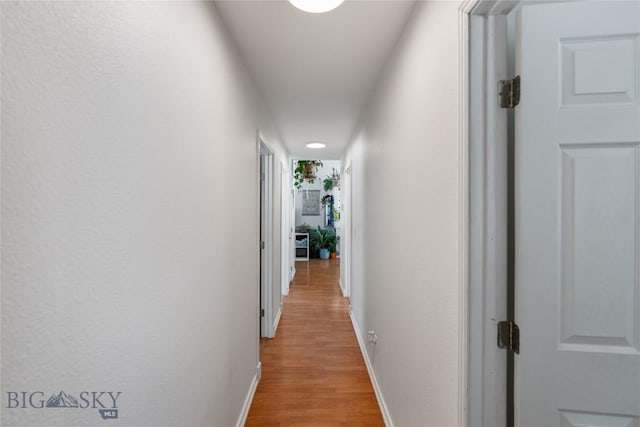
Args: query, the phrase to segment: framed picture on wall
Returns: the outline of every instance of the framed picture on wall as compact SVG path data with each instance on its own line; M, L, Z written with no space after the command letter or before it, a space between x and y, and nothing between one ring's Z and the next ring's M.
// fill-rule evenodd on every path
M302 215L307 216L319 216L321 213L321 207L320 190L304 190L301 192L302 204Z

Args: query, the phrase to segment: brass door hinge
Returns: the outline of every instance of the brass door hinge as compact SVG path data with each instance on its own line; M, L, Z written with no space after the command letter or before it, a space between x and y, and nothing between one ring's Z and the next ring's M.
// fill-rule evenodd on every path
M508 80L499 80L500 90L500 104L501 108L507 108L512 109L519 104L520 100L520 76L516 76L514 79Z
M511 321L500 321L498 324L497 343L499 348L502 349L510 350L518 354L520 349L519 343L520 339L519 334L519 327L515 322Z

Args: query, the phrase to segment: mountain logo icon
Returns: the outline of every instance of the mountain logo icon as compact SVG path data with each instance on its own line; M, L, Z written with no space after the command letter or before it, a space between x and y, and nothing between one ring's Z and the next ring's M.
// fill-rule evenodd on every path
M79 408L79 403L72 395L67 395L64 391L60 391L57 395L53 394L46 402L46 407L51 408Z

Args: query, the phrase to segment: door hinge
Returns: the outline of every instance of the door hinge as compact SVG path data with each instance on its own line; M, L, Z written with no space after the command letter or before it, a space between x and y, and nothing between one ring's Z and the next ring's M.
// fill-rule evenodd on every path
M264 317L265 314L264 309L261 309L260 312L260 317Z
M264 250L265 248L265 243L266 242L262 241L260 243L260 249Z
M520 100L520 76L516 76L514 79L508 80L499 80L500 92L500 104L501 108L507 108L512 109L519 104Z
M520 339L519 334L519 327L515 322L511 321L500 321L498 324L497 343L498 347L502 349L510 350L518 354L520 349L519 342Z

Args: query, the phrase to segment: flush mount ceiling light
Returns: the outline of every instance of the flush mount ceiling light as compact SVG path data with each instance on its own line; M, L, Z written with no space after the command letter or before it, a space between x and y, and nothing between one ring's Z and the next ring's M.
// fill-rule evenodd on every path
M306 144L306 147L314 149L318 149L325 148L326 146L326 144L319 142L311 142Z
M311 13L322 13L330 11L338 7L345 0L289 0L289 2L297 8L304 11Z

